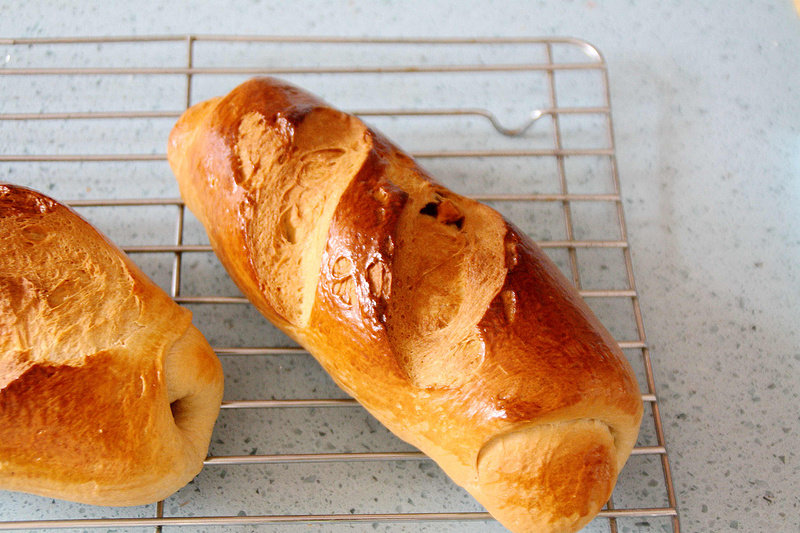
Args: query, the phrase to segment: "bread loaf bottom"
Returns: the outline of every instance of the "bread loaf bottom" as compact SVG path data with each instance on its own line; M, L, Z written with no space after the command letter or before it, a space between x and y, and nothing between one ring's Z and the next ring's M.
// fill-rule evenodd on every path
M59 203L35 191L11 185L0 185L0 488L97 505L139 505L162 500L190 481L201 470L221 402L223 382L220 362L200 332L191 323L191 315L154 284L126 256L83 219Z
M182 116L171 133L167 155L187 205L205 226L214 250L242 291L266 317L309 350L339 385L397 435L426 453L512 531L573 532L591 520L606 502L636 439L643 406L633 372L615 341L592 314L572 286L540 249L494 210L440 186L407 155L359 120L280 80L260 78L242 84L227 95L195 105Z

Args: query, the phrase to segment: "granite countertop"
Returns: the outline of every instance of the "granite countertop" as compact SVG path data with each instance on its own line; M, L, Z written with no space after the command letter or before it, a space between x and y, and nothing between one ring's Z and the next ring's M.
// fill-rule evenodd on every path
M800 125L800 15L791 0L713 4L683 0L652 2L587 0L539 2L424 2L312 1L235 3L220 10L210 3L159 3L63 2L48 4L0 0L0 37L183 34L187 33L385 36L576 36L595 44L605 55L610 75L619 170L640 301L650 344L683 531L797 531L800 526L800 419L797 408L800 391Z

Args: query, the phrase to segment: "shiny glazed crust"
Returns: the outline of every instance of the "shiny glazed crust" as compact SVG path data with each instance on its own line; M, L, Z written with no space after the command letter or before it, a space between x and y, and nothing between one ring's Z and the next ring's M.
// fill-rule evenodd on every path
M191 323L191 313L175 304L162 290L150 281L127 257L84 220L63 205L35 191L11 185L0 185L0 488L97 505L139 505L162 500L190 481L201 470L221 401L223 386L221 364L204 338Z
M643 405L633 373L615 341L592 314L572 286L540 249L495 211L438 185L409 157L357 118L336 110L309 94L276 79L260 78L245 82L226 96L195 105L180 118L169 139L168 157L186 203L205 226L214 250L242 291L267 317L312 353L339 385L396 434L425 452L511 531L573 532L589 522L609 497L618 475L636 440Z

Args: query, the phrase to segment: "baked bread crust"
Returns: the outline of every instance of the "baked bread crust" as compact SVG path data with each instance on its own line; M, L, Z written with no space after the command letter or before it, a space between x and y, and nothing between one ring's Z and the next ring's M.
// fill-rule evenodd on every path
M265 316L312 353L333 379L393 432L426 453L512 531L561 532L577 530L593 518L607 500L636 439L642 412L641 396L632 371L616 342L590 311L568 280L537 246L491 208L454 193L434 181L411 158L357 118L334 109L306 92L276 79L260 78L245 82L224 97L203 102L187 110L171 132L167 154L186 204L205 226L213 248L241 290Z
M221 401L223 386L221 364L207 342L191 322L191 312L181 307L144 275L125 255L82 218L63 205L31 189L0 184L0 488L91 504L123 506L151 503L165 498L190 481L201 470Z

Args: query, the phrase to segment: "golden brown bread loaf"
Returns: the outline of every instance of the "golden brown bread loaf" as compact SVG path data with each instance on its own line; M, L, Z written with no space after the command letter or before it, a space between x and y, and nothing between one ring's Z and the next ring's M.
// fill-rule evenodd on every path
M187 205L206 227L213 248L242 291L264 315L310 351L338 384L392 431L430 456L511 531L562 532L577 530L591 520L607 500L636 439L643 406L635 378L618 345L588 309L575 290L538 247L489 207L458 195L437 184L412 159L359 120L280 80L261 78L245 82L226 96L199 103L184 113L170 135L168 157Z
M223 387L221 365L208 343L191 322L191 312L179 306L141 272L127 257L84 220L63 205L35 191L11 185L0 185L0 488L98 505L138 505L162 500L190 481L201 470L221 401Z

